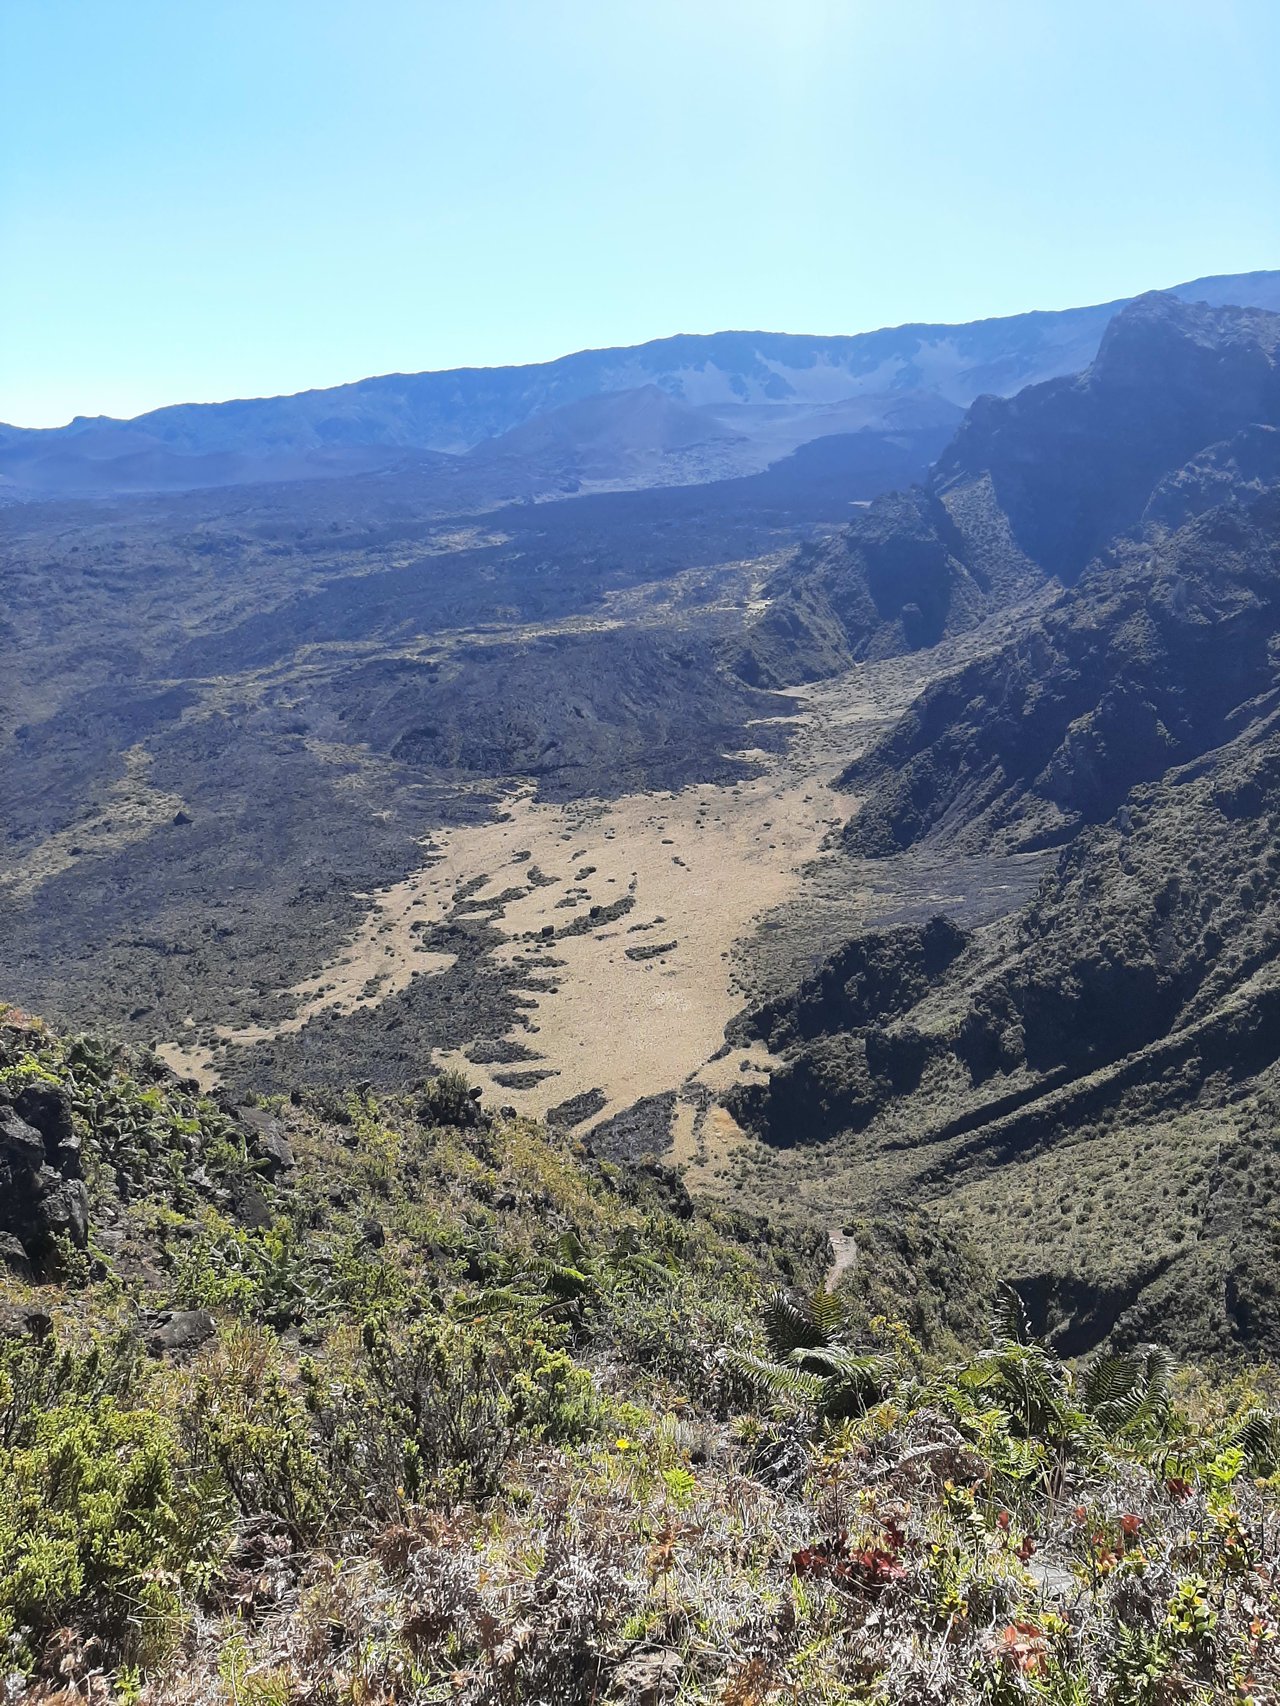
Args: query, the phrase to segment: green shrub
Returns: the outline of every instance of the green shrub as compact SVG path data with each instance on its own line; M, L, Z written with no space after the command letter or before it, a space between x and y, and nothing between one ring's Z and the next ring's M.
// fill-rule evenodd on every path
M395 1333L376 1323L365 1328L363 1378L347 1401L363 1410L359 1431L364 1442L358 1454L359 1493L388 1511L405 1501L451 1503L464 1498L488 1498L499 1489L504 1468L521 1448L538 1440L563 1445L585 1437L597 1423L597 1401L591 1377L568 1356L532 1334L518 1339L499 1329L438 1319Z
M80 1356L58 1349L50 1339L6 1346L0 1354L0 1639L9 1639L21 1662L29 1664L52 1631L68 1623L96 1633L118 1657L153 1655L167 1644L181 1612L181 1589L210 1557L214 1538L192 1491L181 1475L178 1438L170 1422L148 1408L129 1408L126 1397L133 1378L132 1357L118 1344L99 1346Z
M271 1321L276 1326L289 1326L313 1317L319 1307L329 1302L331 1279L327 1264L320 1261L314 1244L290 1217L278 1216L265 1228L249 1229L235 1225L216 1213L208 1210L200 1234L180 1256L175 1277L175 1298L183 1307L203 1307Z
M482 1117L480 1108L464 1075L456 1070L451 1069L424 1083L418 1106L418 1115L424 1124L435 1127L469 1128L479 1125Z
M182 1423L193 1466L216 1474L243 1518L269 1517L284 1527L299 1545L316 1539L325 1529L337 1503L330 1465L317 1447L308 1411L284 1382L276 1340L260 1329L239 1324L228 1331L198 1371ZM342 1443L330 1436L325 1442L330 1458L340 1454Z

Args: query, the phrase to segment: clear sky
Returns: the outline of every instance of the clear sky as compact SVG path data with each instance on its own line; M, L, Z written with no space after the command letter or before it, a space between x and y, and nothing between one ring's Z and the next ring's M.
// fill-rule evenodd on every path
M915 319L955 320L1104 300L1210 273L1280 266L1280 0L0 0L0 420L46 426L83 412L128 415L167 402L279 393L390 371L541 360L578 348L730 327L845 333Z

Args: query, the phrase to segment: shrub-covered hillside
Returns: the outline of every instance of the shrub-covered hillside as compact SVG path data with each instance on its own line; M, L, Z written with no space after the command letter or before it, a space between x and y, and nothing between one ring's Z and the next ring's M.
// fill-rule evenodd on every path
M1019 1307L962 1245L919 1216L853 1229L853 1262L828 1291L828 1240L693 1205L677 1177L657 1165L613 1166L529 1121L490 1118L458 1079L439 1078L396 1100L302 1092L262 1107L217 1106L147 1056L58 1035L10 1008L0 1028L0 1662L7 1699L178 1702L692 1702L1268 1700L1278 1683L1280 1444L1265 1370L1211 1382L1151 1349L1068 1368L1031 1338Z

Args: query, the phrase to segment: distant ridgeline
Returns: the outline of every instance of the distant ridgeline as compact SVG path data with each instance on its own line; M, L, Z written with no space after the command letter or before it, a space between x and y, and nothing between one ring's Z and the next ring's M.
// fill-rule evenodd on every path
M1031 313L958 325L912 325L849 336L740 332L677 336L630 348L584 351L539 365L388 375L292 396L166 407L127 421L81 417L62 428L39 430L0 426L0 500L155 491L360 475L389 470L413 473L440 506L484 503L601 480L636 485L691 482L759 469L805 443L830 435L862 434L872 441L907 442L919 456L906 478L918 477L955 427L964 408L984 393L1008 396L1027 385L1085 368L1121 301L1051 313ZM1280 274L1264 272L1196 280L1174 290L1186 300L1280 308Z

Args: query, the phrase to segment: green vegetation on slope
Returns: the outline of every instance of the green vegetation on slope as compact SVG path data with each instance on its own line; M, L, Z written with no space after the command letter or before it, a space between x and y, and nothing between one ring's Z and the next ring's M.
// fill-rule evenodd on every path
M693 1205L675 1176L654 1163L614 1167L529 1121L494 1121L454 1076L430 1080L400 1099L301 1092L277 1106L217 1107L144 1055L59 1036L11 1009L0 1024L0 1125L11 1182L36 1178L35 1195L8 1194L0 1349L0 1622L10 1698L155 1701L721 1701L1265 1699L1273 1686L1280 1447L1265 1370L1214 1388L1150 1350L1070 1369L1031 1337L1018 1301L926 1220L850 1226L858 1257L835 1294L821 1288L828 1241ZM46 1211L82 1173L88 1220L54 1223Z

